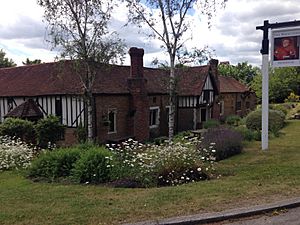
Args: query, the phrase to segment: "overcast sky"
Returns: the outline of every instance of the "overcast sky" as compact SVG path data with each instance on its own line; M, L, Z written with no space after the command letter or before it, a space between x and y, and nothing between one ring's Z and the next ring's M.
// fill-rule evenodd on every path
M259 51L261 47L262 31L256 31L256 26L262 25L264 20L268 19L271 23L295 20L300 20L300 7L299 0L228 0L225 9L219 9L212 21L212 26L208 30L206 18L196 11L194 15L194 23L191 29L193 39L187 43L188 47L195 47L202 48L206 45L215 50L214 57L222 61L230 61L231 65L240 62L247 61L252 64L257 65L261 65L261 57ZM40 59L44 62L52 62L57 53L55 51L51 51L49 43L45 40L46 34L46 24L43 23L43 10L36 4L36 0L0 0L0 48L6 52L8 57L13 59L20 66L26 58L35 59ZM124 7L117 10L111 23L111 27L118 31L119 35L125 40L128 47L136 46L145 49L144 65L149 66L151 61L156 57L162 59L167 57L160 48L161 43L159 41L149 40L135 27L131 25L124 28L126 21L126 10ZM128 58L124 64L129 64Z

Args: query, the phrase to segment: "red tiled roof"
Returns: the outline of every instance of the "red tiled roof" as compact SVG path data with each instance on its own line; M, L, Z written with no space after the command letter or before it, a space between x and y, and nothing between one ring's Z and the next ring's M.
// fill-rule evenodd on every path
M244 84L231 77L219 76L220 86L220 92L223 93L240 93L250 91L250 89Z
M32 99L28 99L28 100L24 102L15 108L11 111L6 114L5 117L26 118L39 118L43 117L43 114L39 108L34 102Z
M71 61L62 61L64 62L50 63L46 63L34 65L0 69L0 96L35 96L48 95L71 94L79 94L83 91L79 77L75 72ZM130 75L130 66L123 66L111 65L111 66L99 68L96 77L94 84L93 91L96 94L128 94L129 92L127 84L127 80ZM201 67L184 68L176 71L178 79L178 93L181 95L199 95L201 94L204 83L209 71L209 66L199 66ZM167 70L160 69L144 68L144 76L147 81L146 86L149 93L164 94L168 94L168 79L169 75Z

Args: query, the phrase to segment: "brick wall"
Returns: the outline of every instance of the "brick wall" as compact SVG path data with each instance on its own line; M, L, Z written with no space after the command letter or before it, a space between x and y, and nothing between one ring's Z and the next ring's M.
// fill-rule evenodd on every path
M110 140L119 140L124 138L133 136L133 113L130 109L130 95L110 95L108 96L98 96L95 98L96 104L96 112L97 142L104 143ZM116 133L109 133L109 126L105 122L107 119L109 109L113 110L114 108L116 111Z

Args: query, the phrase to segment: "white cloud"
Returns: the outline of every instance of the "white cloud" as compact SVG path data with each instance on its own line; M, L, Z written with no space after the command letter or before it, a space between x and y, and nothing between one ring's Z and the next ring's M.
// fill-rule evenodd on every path
M264 20L268 19L273 23L300 19L300 9L299 0L229 0L226 5L225 9L218 9L215 16L212 20L212 25L211 30L207 28L207 18L201 14L201 10L196 8L193 16L190 30L186 38L194 37L186 43L188 48L197 47L201 48L207 45L215 50L216 57L221 61L229 61L234 64L238 62L245 61L258 65L260 64L261 57L259 51L261 47L262 32L256 30L256 26L262 25ZM28 57L31 59L40 59L43 61L53 61L56 54L50 51L50 46L45 40L46 33L45 29L46 25L42 21L43 10L36 4L36 0L0 0L1 5L0 12L0 48L3 48L7 55L20 65ZM111 28L119 33L121 38L125 39L128 47L134 46L144 48L145 50L145 65L149 66L153 58L157 57L163 60L168 60L167 55L163 54L164 50L160 48L161 43L157 40L150 40L144 33L148 33L149 29L145 26L141 30L131 24L124 26L127 19L127 10L125 4L120 4L111 22ZM128 56L125 63L129 64Z

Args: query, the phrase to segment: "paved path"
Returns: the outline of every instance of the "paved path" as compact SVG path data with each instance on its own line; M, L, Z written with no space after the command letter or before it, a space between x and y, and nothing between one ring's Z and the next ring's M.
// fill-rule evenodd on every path
M206 224L209 225L300 225L300 207L286 210L276 211L274 213L270 213L266 215L252 217L250 218L245 218L237 220L231 222L227 221L216 223Z

